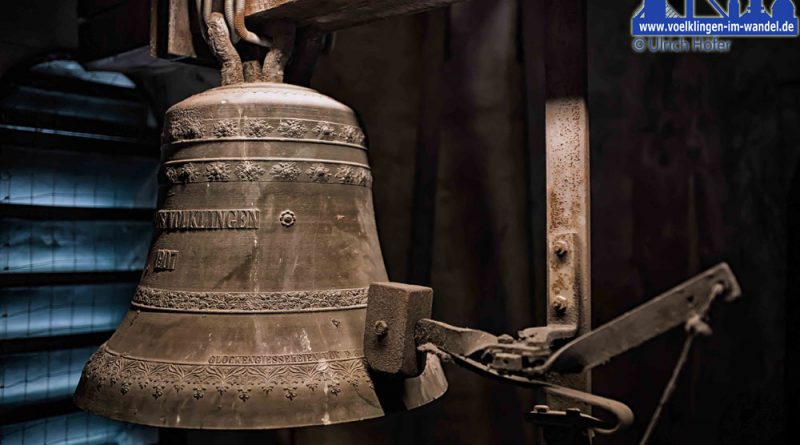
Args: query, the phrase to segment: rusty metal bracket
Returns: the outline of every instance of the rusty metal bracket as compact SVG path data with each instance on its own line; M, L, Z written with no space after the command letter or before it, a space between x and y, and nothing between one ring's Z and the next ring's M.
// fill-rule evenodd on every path
M571 443L586 439L590 444L592 432L607 434L629 425L634 420L630 409L622 403L567 386L593 368L683 323L689 329L711 333L704 321L715 300L733 301L741 295L741 290L728 264L721 263L665 292L637 308L592 331L586 333L563 345L562 336L574 333L574 324L566 323L526 329L516 338L509 335L496 336L479 330L458 327L430 319L432 292L431 288L394 283L373 283L368 291L367 326L364 336L365 352L368 364L375 371L408 378L418 374L424 366L417 356L417 352L431 353L482 375L508 383L542 391L547 401L556 401L565 406L532 413L530 418L545 427L545 433L554 437L567 436L554 443ZM566 255L559 251L554 252L565 264L564 276L570 277L571 269ZM591 414L595 407L611 415L612 420L604 420ZM565 241L567 251L573 251L568 243L570 237L555 237L556 242ZM414 335L407 335L412 325Z
M589 221L589 166L588 117L585 102L579 98L552 100L546 104L546 135L547 237L548 252L547 263L548 303L547 314L548 326L561 327L565 335L570 332L578 335L590 331L591 321Z
M535 332L545 336L546 340L567 340L591 331L590 215L588 111L583 97L558 97L547 100L545 107L546 158L546 184L547 272L547 326ZM560 385L587 392L591 392L591 375L587 372L579 375L557 375L553 377ZM591 407L586 405L576 406L562 397L543 393L541 397L546 404L560 410L575 408L590 413Z

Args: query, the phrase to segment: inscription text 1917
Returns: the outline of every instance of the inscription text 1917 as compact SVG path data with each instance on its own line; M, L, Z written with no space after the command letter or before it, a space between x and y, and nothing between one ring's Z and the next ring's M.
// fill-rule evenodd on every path
M178 251L175 250L159 249L156 252L154 260L154 270L175 270L178 255Z
M229 229L259 229L259 209L198 209L196 210L159 210L156 216L156 228L167 230L206 230Z

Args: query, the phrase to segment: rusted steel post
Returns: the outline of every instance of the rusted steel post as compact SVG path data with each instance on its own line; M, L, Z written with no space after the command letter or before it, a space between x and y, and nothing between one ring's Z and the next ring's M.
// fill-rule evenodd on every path
M546 4L545 71L546 102L545 107L546 160L547 290L547 317L549 326L563 326L565 333L572 331L573 336L589 332L591 326L590 265L590 221L589 144L586 75L586 0L549 0ZM590 390L590 378L587 373L559 383L582 390Z

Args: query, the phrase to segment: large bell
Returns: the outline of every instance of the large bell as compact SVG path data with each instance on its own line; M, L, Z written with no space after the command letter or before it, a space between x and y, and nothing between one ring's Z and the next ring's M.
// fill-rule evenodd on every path
M437 358L429 356L425 372L415 379L387 381L369 373L363 360L363 337L368 284L387 279L376 230L371 191L372 182L363 135L351 108L308 88L276 83L248 83L216 88L183 101L168 110L165 123L159 209L155 217L156 234L131 309L112 337L94 354L84 369L74 400L79 407L114 419L162 427L230 429L261 429L330 424L378 417L390 410L414 408L442 396L447 384Z

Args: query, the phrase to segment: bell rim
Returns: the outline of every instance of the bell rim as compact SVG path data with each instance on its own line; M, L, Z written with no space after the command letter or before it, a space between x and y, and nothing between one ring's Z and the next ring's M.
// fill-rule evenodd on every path
M150 421L147 417L132 418L139 412L127 413L122 410L108 409L109 405L102 403L92 403L92 398L88 396L86 387L92 383L88 381L85 368L72 399L77 408L96 415L118 421L153 427L187 430L242 431L264 431L277 429L319 427L364 421L383 417L400 412L412 410L431 404L443 396L448 391L448 382L446 378L439 358L429 353L426 358L426 367L422 374L413 378L404 380L386 379L392 384L400 384L405 385L409 382L427 384L430 390L431 385L436 392L426 394L423 400L409 401L404 401L405 406L397 407L395 402L393 407L388 409L379 404L378 410L371 414L357 416L317 422L299 422L270 425L237 422L213 424L183 423ZM371 381L378 381L380 375L371 372L369 376ZM215 413L208 413L208 417L213 417ZM98 352L105 348L103 344ZM180 420L180 413L176 416ZM372 389L373 394L377 391Z

